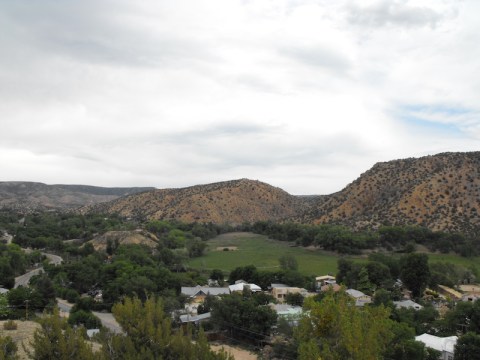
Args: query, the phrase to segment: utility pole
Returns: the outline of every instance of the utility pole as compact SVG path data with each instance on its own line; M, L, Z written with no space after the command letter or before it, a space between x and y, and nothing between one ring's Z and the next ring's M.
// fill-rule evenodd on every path
M29 299L25 300L26 306L26 320L28 320L28 310L29 300L27 300Z

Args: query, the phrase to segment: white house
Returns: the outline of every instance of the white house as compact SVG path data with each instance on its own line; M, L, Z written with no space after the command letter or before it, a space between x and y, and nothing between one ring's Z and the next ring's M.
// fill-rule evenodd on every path
M358 290L354 289L350 289L346 290L346 292L350 296L355 299L355 305L358 306L363 306L366 304L372 303L370 302L372 301L371 297Z
M404 300L400 301L395 301L393 302L396 308L407 308L407 309L411 308L417 310L419 310L423 308L423 306L411 300Z
M231 293L236 292L242 292L245 287L249 288L251 292L258 292L263 290L257 285L255 284L249 284L242 282L240 282L229 286L229 289Z
M434 349L441 352L440 360L453 360L454 356L454 349L458 338L457 336L443 337L443 338L428 334L421 334L423 335L416 336L415 340L424 343L426 347Z

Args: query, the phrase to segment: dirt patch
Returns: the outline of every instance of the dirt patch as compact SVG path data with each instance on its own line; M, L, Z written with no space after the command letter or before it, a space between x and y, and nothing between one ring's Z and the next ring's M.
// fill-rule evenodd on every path
M238 247L236 246L221 246L216 248L216 251L227 251L224 249L228 249L228 251L234 251L238 250Z
M223 348L225 351L233 356L235 360L257 360L259 357L255 354L249 351L242 349L238 347L235 347L228 345L212 344L211 346L212 350L217 351L218 351Z
M0 336L5 337L9 335L16 344L18 348L17 354L19 357L19 359L28 359L28 357L22 345L22 344L29 349L29 342L33 341L33 337L35 330L40 328L40 325L38 323L31 321L24 321L14 320L17 325L17 330L4 330L3 324L7 321L0 321Z

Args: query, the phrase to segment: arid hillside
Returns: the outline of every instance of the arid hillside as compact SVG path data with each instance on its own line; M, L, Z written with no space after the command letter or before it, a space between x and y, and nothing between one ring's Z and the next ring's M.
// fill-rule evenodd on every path
M377 164L340 192L329 196L327 200L308 211L303 217L303 221L311 223L340 223L362 228L386 224L408 224L421 225L434 230L460 231L472 234L480 228L480 151L469 153L446 153L430 156L391 161Z
M152 188L110 188L80 185L47 185L42 183L32 182L15 182L0 182L0 208L10 209L25 212L55 209L59 210L76 208L81 206L114 200L122 196L154 189Z
M175 219L187 222L206 222L240 224L246 221L253 222L261 220L271 220L278 221L288 218L294 218L311 204L317 197L299 197L293 196L282 190L261 182L245 179L236 180L176 189L169 189L157 190L129 196L104 204L95 205L82 210L87 211L117 213L123 216L152 219Z

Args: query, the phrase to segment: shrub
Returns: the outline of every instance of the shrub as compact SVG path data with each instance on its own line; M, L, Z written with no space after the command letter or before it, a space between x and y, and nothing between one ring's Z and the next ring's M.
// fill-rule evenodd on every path
M9 320L3 324L4 329L7 330L16 330L17 328L18 327L16 322L12 320Z

